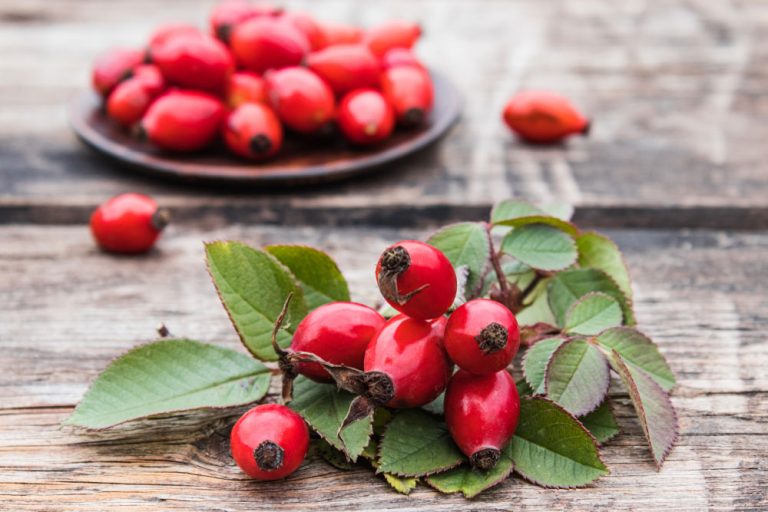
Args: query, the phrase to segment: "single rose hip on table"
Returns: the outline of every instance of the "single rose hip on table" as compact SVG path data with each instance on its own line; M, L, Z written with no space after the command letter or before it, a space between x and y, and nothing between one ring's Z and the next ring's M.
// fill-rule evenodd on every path
M179 35L170 38L163 44L153 51L152 60L169 83L190 89L194 89L214 93L220 93L224 91L228 80L234 69L234 61L229 51L223 43L209 36Z
M267 97L266 84L262 77L252 72L243 71L234 73L230 76L225 94L225 102L229 108L233 109L245 103L267 103L268 99Z
M358 89L346 95L340 103L338 111L338 125L345 138L354 144L363 146L377 144L389 138L393 131L395 122L393 110L384 98L381 93L373 89Z
M330 363L342 365L362 370L365 353L369 343L386 321L378 312L365 305L348 302L336 302L321 306L309 313L299 324L293 336L290 347L294 351L312 353ZM298 373L318 382L332 382L333 378L317 363L300 362L296 368Z
M379 288L386 301L395 309L413 318L426 319L436 318L444 314L454 302L457 290L457 280L455 272L450 262L442 252L433 246L415 240L404 240L386 249L381 256L376 266L376 277Z
M169 221L169 214L167 210L159 209L155 201L148 196L132 193L128 193L114 197L100 205L93 213L90 220L90 227L93 237L102 249L109 252L131 254L147 252L154 244Z
M292 24L279 18L265 17L258 17L246 21L236 26L230 40L231 49L239 65L251 71L262 73L270 69L278 69L301 64L304 58L310 52L310 44L305 35Z
M359 88L379 87L381 72L381 64L366 45L358 44L346 44L328 47L323 50L311 53L307 58L307 66L328 83L337 95L342 95Z
M92 76L91 76L93 88L100 94L105 97L122 81L130 77L134 68L142 62L144 57L141 51L133 49L120 48L116 48L105 53L97 58L92 69Z
M483 470L489 470L497 463L505 446L514 434L519 419L520 401L514 380L509 373L504 370L486 375L476 375L460 369L451 378L446 391L444 406L446 423L453 439L461 451L468 456L473 467Z
M405 127L414 127L423 123L432 108L434 99L434 87L429 73L423 69L413 66L397 66L387 69L382 73L381 84L382 93L394 109L398 125Z
M257 103L244 103L229 114L224 124L223 134L226 145L235 153L242 157L254 160L264 160L276 154L282 145L283 137L282 126L278 118L271 108L263 104Z
M309 430L301 416L286 406L275 404L267 404L257 406L245 413L235 424L230 434L230 446L233 458L242 471L255 479L265 481L282 479L294 472L301 464L306 456L309 444Z
M388 51L394 48L410 48L414 45L421 35L422 30L418 23L401 20L391 20L370 28L365 32L364 41L375 55L381 57Z
M475 374L485 374L492 373L505 369L511 362L518 350L520 341L520 333L517 321L514 315L509 309L498 302L486 299L475 299L460 306L453 312L448 320L444 338L445 347L452 361L461 368Z
M556 143L571 135L578 134L588 135L590 127L590 121L575 108L569 100L558 94L547 91L525 91L517 94L510 99L503 110L503 117L504 121L510 129L523 139L535 143Z
M282 9L266 4L253 4L244 0L225 0L218 3L213 9L209 17L209 24L213 35L225 43L229 42L233 29L239 24L249 19L261 16L274 16L280 13Z
M306 134L313 134L324 133L330 129L335 118L336 111L334 94L328 84L310 70L302 67L290 67L268 72L265 76L269 101L283 123L289 128L299 133Z
M218 133L226 113L225 107L219 99L206 93L195 91L174 90L163 95L154 101L147 111L140 124L140 134L161 148L169 151L186 152L194 151L204 148L212 142Z

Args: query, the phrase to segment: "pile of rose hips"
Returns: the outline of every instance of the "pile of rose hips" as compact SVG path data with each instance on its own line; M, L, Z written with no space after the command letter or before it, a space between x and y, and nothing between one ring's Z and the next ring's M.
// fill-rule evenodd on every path
M165 151L190 152L209 147L220 135L231 152L247 159L261 160L274 156L282 146L285 129L304 136L325 136L337 127L351 144L363 146L380 143L390 137L396 125L407 129L422 124L433 105L433 86L430 74L411 50L422 32L418 24L394 20L365 30L352 26L319 22L308 14L237 0L227 0L215 6L210 16L210 35L186 23L166 25L154 31L145 50L114 49L97 60L92 71L93 88L105 99L107 116Z
M299 374L318 382L333 382L358 394L350 409L351 420L371 414L374 408L381 406L397 409L421 407L433 401L445 391L444 407L445 417L452 438L474 467L487 471L495 465L517 426L520 403L515 382L506 370L519 348L520 334L515 315L501 303L486 299L476 299L459 306L446 318L457 294L457 278L451 263L441 251L421 241L400 241L384 251L376 267L377 283L386 301L401 314L387 321L376 311L364 305L344 302L326 304L314 310L297 325L289 350L280 350L280 367L288 381ZM234 459L244 472L257 479L268 480L283 478L295 470L305 457L309 443L309 431L302 417L284 405L269 404L255 407L239 419L231 432L231 448ZM454 364L460 368L454 374Z

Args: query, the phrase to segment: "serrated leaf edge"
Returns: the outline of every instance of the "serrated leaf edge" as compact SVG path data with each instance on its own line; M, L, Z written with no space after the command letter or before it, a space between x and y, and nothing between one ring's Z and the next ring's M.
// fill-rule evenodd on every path
M617 428L616 432L612 434L602 442L598 441L596 438L594 439L598 442L598 446L603 446L613 439L621 433L621 429L617 421ZM611 413L615 421L615 413L613 405L608 396L605 397L605 402Z
M441 473L435 473L426 477L424 480L430 487L444 494L456 494L461 493L467 499L472 499L485 491L502 483L509 478L514 471L514 462L510 461L511 463L508 471L504 472L500 477L492 481L486 486L473 493L467 493L463 490L453 491L445 491L435 484L431 479L431 477ZM460 465L456 467L462 466Z
M635 327L633 326L622 325L609 328L594 336L592 336L598 346L607 351L610 348L612 352L615 349L601 345L597 338L605 333L609 331L630 331L641 336L643 338L651 345L654 347L669 371L673 378L673 384L669 389L661 388L668 394L678 386L677 378L664 355L657 344L648 336ZM647 374L658 384L658 383L651 373L643 369L643 368L628 361L631 364L635 367L642 370Z
M591 234L595 235L604 239L615 247L623 264L624 268L627 273L629 289L630 293L627 300L633 300L634 292L632 287L633 279L631 270L623 253L615 241L606 235L594 230L582 231L576 238L586 235ZM581 268L592 268L602 270L598 268L589 266ZM578 240L576 240L577 246L578 249ZM621 289L620 285L618 289Z
M613 301L618 305L623 321L624 317L624 313L619 302L615 298L604 292L598 291L591 291L576 300L566 311L564 317L564 322L563 331L573 335L592 336L600 335L585 334L571 331L566 331L567 327L568 319L571 315L574 308L586 299L592 296L603 296L608 298ZM615 327L620 327L618 326L614 326L604 329L606 330Z
M270 248L279 247L292 247L306 249L319 253L327 257L342 278L345 286L347 297L344 301L350 301L351 299L349 285L337 262L326 252L311 246L304 244L271 244L264 247L264 252L276 259L281 265L287 269L297 282L300 287L303 288L302 284L289 268L285 265L275 256L269 251ZM315 292L328 298L332 301L337 301L337 300L327 296L326 294L312 287L311 287Z
M575 268L571 268L565 269L561 272L572 270L593 270L601 273L613 284L614 284L626 301L627 303L627 307L632 315L631 323L627 318L623 308L622 309L622 317L625 327L634 327L637 323L634 307L633 297L627 297L613 277L609 275L604 271L598 268L592 267L577 267ZM548 288L548 305L552 311L552 306L550 300L551 295ZM556 272L553 277L556 277L559 272ZM548 286L551 286L551 280ZM586 293L595 293L593 291Z
M567 341L568 338L564 335L560 336L555 335L538 341L529 347L527 349L522 359L522 369L523 377L528 385L528 386L532 388L532 396L544 396L542 395L536 394L536 390L533 384L530 380L525 370L527 360L531 352L531 350L536 344L548 339L561 338L561 344L555 349L547 360L545 368L545 379L546 377L546 369L549 364L549 362L554 354L555 350L561 346L563 342Z

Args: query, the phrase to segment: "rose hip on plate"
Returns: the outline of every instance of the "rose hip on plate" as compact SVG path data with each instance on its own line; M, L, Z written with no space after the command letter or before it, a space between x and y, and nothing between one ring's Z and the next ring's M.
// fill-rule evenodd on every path
M131 78L120 83L111 93L108 98L106 107L108 116L122 125L126 127L132 126L141 119L149 107L155 96L150 87L140 79L135 78Z
M234 73L230 76L225 93L225 102L229 108L233 109L245 103L267 103L266 83L262 77L252 72L243 71Z
M263 17L258 17L246 21L236 26L230 41L232 51L239 65L251 71L262 73L270 69L278 69L301 64L304 58L310 52L310 44L305 35L292 24L279 18Z
M532 90L518 93L509 100L503 111L503 117L504 121L510 129L523 139L535 143L556 143L571 135L578 134L588 135L590 127L590 121L575 108L569 100L562 96L553 92Z
M341 102L338 111L338 125L345 138L354 144L363 146L377 144L389 138L394 128L394 115L392 109L379 91L372 89L358 89L346 95Z
M103 250L116 253L134 254L146 252L152 247L169 221L169 214L167 210L159 209L155 201L147 196L134 193L127 193L112 198L99 206L92 214L90 220L90 229L95 240Z
M92 84L94 89L100 94L105 97L116 87L118 83L130 77L133 69L143 61L143 55L141 51L133 49L117 48L109 51L98 57L92 69Z
M269 101L283 123L289 128L299 133L306 134L321 134L326 132L330 129L335 118L336 110L334 94L329 85L309 69L302 67L290 67L268 72L265 76Z
M393 107L398 124L404 127L413 127L422 124L432 108L434 99L434 90L431 78L428 72L418 67L412 66L396 66L383 71L381 82L382 94Z
M172 23L163 25L155 29L150 38L146 53L146 60L152 63L153 55L169 38L183 35L188 36L202 36L204 35L200 29L192 25L184 23Z
M133 69L132 74L132 78L141 82L153 96L157 96L165 89L166 85L165 79L157 66L150 64L142 64Z
M364 31L359 27L347 24L327 22L318 23L324 35L325 45L327 47L343 44L351 44L362 43L364 36Z
M223 131L224 140L229 149L240 156L254 160L264 160L276 154L282 145L283 137L283 131L279 119L269 106L259 103L244 103L231 112L226 119Z
M291 24L304 34L309 42L312 52L326 47L326 39L325 34L322 28L315 18L306 12L296 11L289 11L282 14L282 19Z
M169 83L188 89L194 89L214 93L221 93L225 89L228 80L234 69L234 61L229 51L223 43L209 36L204 35L200 36L179 35L170 38L163 44L153 51L152 61L160 70Z
M419 38L422 32L420 24L402 20L391 20L370 28L366 30L364 40L374 54L380 57L393 48L411 48Z
M385 53L380 60L383 68L386 69L402 66L413 66L425 70L427 69L423 64L410 49L402 48L393 48Z
M220 2L213 8L209 17L209 22L212 34L223 42L228 43L230 39L232 32L237 25L249 19L261 16L274 16L280 13L282 9L266 4L253 4L244 0L225 0Z
M378 87L380 82L381 70L381 65L379 61L364 44L332 46L320 51L311 53L307 58L307 66L327 82L338 96L359 88Z
M217 98L204 92L175 90L164 94L152 103L141 121L141 133L160 148L171 151L184 152L196 151L205 147L211 143L216 136L223 121L226 112L223 103Z

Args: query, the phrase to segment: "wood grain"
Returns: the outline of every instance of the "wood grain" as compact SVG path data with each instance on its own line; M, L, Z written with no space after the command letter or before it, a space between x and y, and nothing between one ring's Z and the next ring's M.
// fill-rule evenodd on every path
M768 346L765 342L768 314L764 283L768 270L768 235L709 231L609 231L626 252L635 283L636 306L641 328L656 340L680 380L672 398L679 411L682 437L661 472L656 472L625 393L613 388L622 433L604 450L612 474L588 489L562 491L542 489L513 479L469 502L457 496L442 496L422 485L409 497L394 494L379 477L362 468L342 472L313 457L286 482L261 484L245 480L228 455L227 433L233 419L186 415L162 422L135 425L123 438L82 436L59 427L91 380L114 356L153 337L155 326L163 321L172 332L239 349L238 342L204 270L202 240L241 239L257 245L277 242L310 244L331 252L347 276L355 299L373 304L377 298L372 266L378 253L395 239L426 236L424 231L385 229L333 229L230 226L213 232L173 226L156 251L140 259L107 256L95 250L85 227L0 226L0 433L0 496L4 509L13 510L379 510L597 510L765 510L768 505L768 373Z
M497 0L466 2L455 0L390 1L361 4L346 0L327 0L320 9L309 0L291 1L289 6L306 8L329 20L370 23L397 16L422 20L426 33L419 49L425 60L447 74L468 97L463 120L438 147L387 169L383 174L332 186L310 187L294 195L173 185L123 173L77 144L66 123L66 105L87 85L89 64L102 49L116 45L140 45L154 25L171 20L202 22L211 0L181 0L158 5L151 0L29 0L21 2L7 0L0 5L0 76L0 222L64 223L83 222L92 208L107 197L130 189L151 194L186 216L216 225L216 215L263 223L368 223L402 226L480 216L493 202L517 195L537 202L558 200L576 204L578 218L598 226L757 228L768 227L768 183L765 172L768 103L766 69L768 58L768 4L759 1L659 0L652 2ZM589 139L576 139L558 147L530 147L517 142L500 123L499 110L512 91L533 87L560 90L594 117L594 130Z

